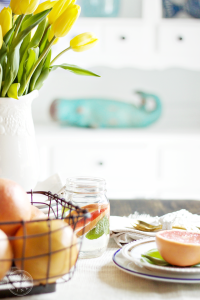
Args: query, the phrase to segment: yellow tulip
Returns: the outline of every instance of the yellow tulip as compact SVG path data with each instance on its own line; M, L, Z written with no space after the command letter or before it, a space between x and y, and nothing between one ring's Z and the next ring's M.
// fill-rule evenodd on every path
M51 8L58 2L56 1L52 1L48 0L40 4L39 5L36 10L35 9L34 15L46 10Z
M7 32L12 28L12 12L10 8L9 7L5 7L0 13L0 24L2 28L2 32L3 38Z
M59 17L69 6L71 4L72 0L59 0L54 6L52 10L49 14L48 16L49 24L51 24L52 25Z
M20 15L14 15L13 22L14 23L15 23L17 19L19 16Z
M51 41L54 36L54 32L52 27L51 29L48 37L49 43ZM53 43L53 45L57 44L57 43L59 40L59 38L56 38Z
M98 40L94 34L89 32L88 32L75 36L70 42L70 46L73 51L78 52L82 52L88 50L94 46L98 41Z
M40 0L11 0L10 2L10 6L12 10L13 13L19 15L23 14L25 15L32 14L37 8Z
M75 22L78 18L80 14L81 10L80 6L76 5L72 5L74 6L71 6L66 10L62 14L56 21L53 25L53 29L55 37L62 37L66 35L71 29Z
M3 39L2 28L0 24L0 50L1 48L3 43Z

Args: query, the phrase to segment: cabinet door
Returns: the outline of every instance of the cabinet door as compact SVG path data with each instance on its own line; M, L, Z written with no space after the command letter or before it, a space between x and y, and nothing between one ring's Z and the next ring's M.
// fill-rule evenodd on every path
M175 23L170 23L172 24L162 24L159 26L158 33L158 44L160 52L163 53L184 54L189 54L193 55L195 53L199 53L200 51L200 23L198 26L197 24L193 25L192 24L184 25L181 24L179 25Z
M200 178L200 144L195 143L192 145L188 145L185 143L181 145L177 145L165 146L161 151L161 182L163 187L171 187L183 189L198 187Z
M119 197L136 196L145 197L148 191L152 189L155 182L156 171L155 162L155 156L153 151L146 144L129 144L121 146L120 144L110 145L105 144L105 148L102 144L91 146L83 147L77 144L76 148L70 147L54 148L53 163L54 172L60 172L64 178L71 176L94 176L106 178L109 194L110 196L115 197L121 196Z
M114 56L119 54L122 57L119 59L123 59L123 56L130 55L133 55L136 53L140 54L141 53L149 53L153 49L154 41L153 31L151 31L151 28L143 24L139 23L123 25L108 26L104 29L105 41L105 45L106 53L114 55ZM130 56L130 61L132 57Z

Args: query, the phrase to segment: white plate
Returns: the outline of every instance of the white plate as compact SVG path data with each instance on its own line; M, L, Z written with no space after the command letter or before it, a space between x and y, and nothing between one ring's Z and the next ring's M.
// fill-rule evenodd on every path
M160 271L155 271L147 270L145 267L141 268L139 267L129 260L122 255L122 251L123 250L119 249L114 254L112 259L116 266L121 270L132 275L146 279L159 281L166 282L180 283L187 284L199 284L200 282L200 274L178 274L176 273L172 274Z
M132 242L128 244L122 248L122 255L130 261L133 261L136 265L140 267L144 267L150 270L156 271L160 271L173 273L190 274L200 274L200 268L198 267L192 267L194 268L188 267L181 267L161 266L155 265L148 263L145 259L143 260L141 256L143 254L152 249L156 249L157 247L155 240L155 238L147 238L149 239L145 239L137 241Z

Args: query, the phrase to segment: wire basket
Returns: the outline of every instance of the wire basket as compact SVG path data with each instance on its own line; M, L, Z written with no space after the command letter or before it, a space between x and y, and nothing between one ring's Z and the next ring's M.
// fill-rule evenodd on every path
M82 238L77 238L75 233L78 221L84 227L86 223L86 219L90 217L88 211L72 204L64 199L52 194L51 192L28 192L32 205L36 206L42 210L45 210L46 215L46 219L41 219L29 221L13 222L0 223L0 228L11 226L19 226L16 236L8 236L11 245L14 253L14 258L9 260L10 264L12 260L12 266L5 276L0 282L0 298L48 293L52 292L56 290L56 283L63 283L69 281L75 272L76 264L82 244ZM8 260L0 259L0 269ZM3 242L1 238L0 243Z

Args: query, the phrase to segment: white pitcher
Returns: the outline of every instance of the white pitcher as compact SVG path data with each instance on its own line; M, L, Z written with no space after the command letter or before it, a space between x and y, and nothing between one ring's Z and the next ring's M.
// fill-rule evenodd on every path
M18 100L10 98L0 98L0 178L7 178L17 182L19 184L27 191L29 191L35 187L39 176L39 163L38 152L36 143L34 126L32 116L31 106L32 102L38 95L38 91L34 91L31 93L21 97Z

